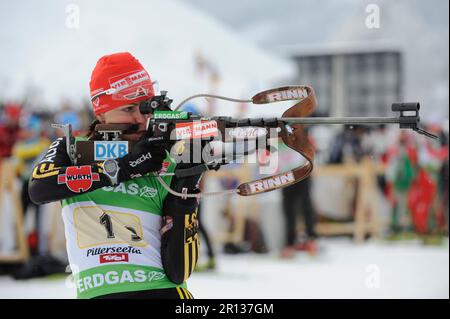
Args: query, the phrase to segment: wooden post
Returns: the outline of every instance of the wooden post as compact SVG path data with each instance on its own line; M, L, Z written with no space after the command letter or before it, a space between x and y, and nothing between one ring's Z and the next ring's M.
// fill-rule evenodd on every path
M358 187L354 219L352 222L338 223L319 223L316 228L319 235L328 235L353 234L355 242L360 243L364 241L366 234L370 234L376 238L380 238L380 223L378 215L379 209L377 194L376 179L376 175L384 171L383 166L376 166L370 158L364 158L360 164L353 163L341 164L333 164L316 167L313 173L316 176L324 176L329 177L334 176L338 176L358 179Z
M237 201L237 205L236 209L232 213L234 217L234 227L233 231L222 235L218 236L220 241L227 241L231 242L235 244L242 242L244 238L245 228L245 221L247 216L248 202L249 199L244 197L238 196ZM249 167L247 163L240 165L235 169L229 169L216 171L212 171L208 172L207 177L219 178L223 177L234 178L238 179L240 183L249 181L251 177ZM230 205L230 210L232 211L232 207L231 203L227 203Z
M372 236L376 239L381 239L381 223L379 215L380 208L379 201L379 197L377 196L378 192L378 188L377 178L378 174L384 174L386 168L381 164L377 164L372 162L371 165L372 173L370 176L371 180L369 186L370 184L370 194L372 194L369 199L370 201L369 205L371 213L370 217L372 222L370 223L371 227L370 231Z
M353 236L356 243L362 243L366 235L369 234L376 238L380 238L380 232L379 207L378 203L376 178L377 174L384 172L384 168L380 165L376 165L370 158L364 158L361 163L334 164L319 166L313 171L313 176L322 176L331 177L338 176L346 178L358 178L358 188L355 211L354 220L350 222L334 223L317 223L316 230L319 235L341 235L349 234ZM234 243L240 242L243 238L245 227L246 210L248 206L239 196L238 209L235 215L235 228L233 232L220 236L221 240L228 240ZM226 170L208 173L212 177L230 177L237 178L241 181L246 181L250 180L250 172L247 165L243 165L235 170ZM251 200L256 200L256 198L251 198Z
M362 243L366 234L367 228L367 205L370 196L369 192L371 187L370 188L371 177L370 179L371 169L371 164L369 159L364 158L359 166L361 168L357 174L358 180L357 201L355 210L354 229L353 235L356 243Z
M15 229L15 237L18 250L12 254L0 254L0 262L9 263L26 262L29 257L29 250L26 238L23 220L23 211L18 190L16 184L16 178L15 174L16 170L15 165L9 160L4 160L0 162L0 220L2 211L3 213L4 201L7 193L10 193L10 201L12 201L14 223Z
M57 253L61 251L65 251L66 247L66 243L64 233L64 226L62 220L61 209L61 205L60 201L56 201L49 204L48 208L48 212L51 217L51 226L49 230L48 237L49 251L52 253Z

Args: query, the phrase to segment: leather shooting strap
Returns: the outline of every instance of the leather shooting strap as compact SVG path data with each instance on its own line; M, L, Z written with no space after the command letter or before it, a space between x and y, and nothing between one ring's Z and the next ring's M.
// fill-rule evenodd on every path
M238 194L242 196L248 196L267 192L294 184L308 177L313 169L313 164L315 149L309 140L303 124L291 124L279 123L280 130L279 136L286 145L293 150L299 153L306 159L306 163L289 171L267 177L249 182L243 183L238 186ZM252 99L253 104L265 104L282 101L299 100L296 104L288 109L283 113L282 117L306 117L312 114L317 104L317 102L313 88L309 86L287 86L261 92L255 95Z

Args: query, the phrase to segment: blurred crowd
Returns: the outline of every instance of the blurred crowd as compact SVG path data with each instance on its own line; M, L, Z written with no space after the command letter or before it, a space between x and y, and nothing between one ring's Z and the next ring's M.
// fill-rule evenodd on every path
M31 202L28 192L28 181L37 162L43 157L52 141L63 134L58 129L52 128L51 123L72 124L75 134L83 134L83 129L88 127L93 116L89 107L84 111L79 111L68 102L64 102L60 112L44 111L36 110L26 103L14 103L0 101L0 178L7 179L5 169L14 169L14 175L19 186L19 194L23 216L27 218L27 213L31 212L32 216L31 229L26 230L27 243L31 257L30 262L15 268L13 272L14 276L19 279L60 272L64 272L65 266L51 256L41 247L47 247L47 234L42 233L43 227L41 227L42 217L41 207ZM7 190L2 188L0 196L4 197L4 203L12 198L5 196ZM0 211L0 218L4 218L4 212ZM7 161L9 165L1 165ZM5 207L0 207L2 211Z
M398 127L389 128L383 124L377 127L351 126L345 126L342 131L333 138L326 157L326 163L334 164L341 163L359 163L365 158L370 158L375 164L379 164L383 169L377 177L378 186L391 208L391 218L388 231L392 238L413 233L425 235L430 234L448 234L448 183L449 169L448 122L441 123L423 124L426 130L437 136L437 139L426 137L411 130L399 130Z

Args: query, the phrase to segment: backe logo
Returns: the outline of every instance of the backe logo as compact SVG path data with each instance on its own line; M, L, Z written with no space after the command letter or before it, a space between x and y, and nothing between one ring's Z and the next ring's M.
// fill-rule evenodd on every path
M144 154L139 158L135 161L130 161L129 164L131 167L135 167L140 164L146 160L148 160L152 158L150 151L149 153L145 154Z
M100 177L98 173L92 173L91 166L74 166L72 167L67 167L65 174L58 175L58 184L66 184L69 189L73 192L79 193L84 192L90 189L94 181L100 181Z

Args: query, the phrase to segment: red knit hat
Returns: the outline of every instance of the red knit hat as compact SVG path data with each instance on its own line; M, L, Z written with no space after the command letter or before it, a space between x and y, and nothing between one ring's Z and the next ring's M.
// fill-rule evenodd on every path
M127 52L122 52L101 57L98 61L91 75L90 90L91 102L93 106L95 115L98 115L124 105L138 102L152 98L155 94L150 76L137 59Z

